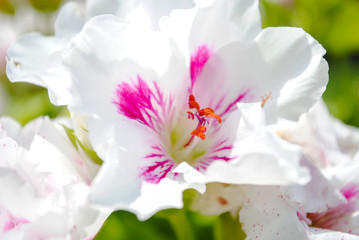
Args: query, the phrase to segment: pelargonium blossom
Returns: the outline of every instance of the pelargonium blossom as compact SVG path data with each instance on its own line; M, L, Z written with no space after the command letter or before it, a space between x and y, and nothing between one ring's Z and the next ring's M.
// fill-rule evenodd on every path
M305 184L309 179L308 170L299 166L300 155L298 148L285 142L266 128L266 124L277 124L283 121L295 121L316 102L324 90L327 82L327 64L323 58L324 50L313 38L300 29L292 28L270 28L261 30L258 1L225 1L219 0L208 6L199 5L189 10L176 10L161 20L161 31L153 31L126 22L113 16L99 16L90 20L62 54L64 64L72 78L69 108L72 112L86 115L91 144L104 162L93 184L91 196L91 202L114 209L125 209L133 211L142 219L150 216L159 209L182 206L182 190L193 187L203 193L207 182L221 182L237 184Z
M107 217L109 213L100 211L88 204L89 186L99 167L91 161L83 154L77 151L59 125L53 123L47 118L40 118L32 121L23 128L16 122L9 118L1 117L0 122L0 188L2 193L0 197L0 239L88 239L93 238Z

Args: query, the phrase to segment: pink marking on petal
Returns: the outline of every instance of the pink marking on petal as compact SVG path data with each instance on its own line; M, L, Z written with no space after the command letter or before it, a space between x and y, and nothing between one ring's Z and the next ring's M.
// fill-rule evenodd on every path
M225 150L232 150L233 148L233 146L224 146L226 147L219 148L214 151L217 152Z
M320 213L312 213L308 214L308 218L312 221L312 226L321 228L326 229L334 229L335 226L340 222L339 220L355 212L356 210L356 205L355 201L350 201L350 199L347 203L341 204L334 208L330 209L327 211Z
M15 224L10 220L6 222L5 222L4 226L3 231L6 232L14 228L15 228Z
M346 199L357 198L359 198L359 185L351 184L347 184L349 185L345 185L341 190L342 195L343 194Z
M6 232L17 227L20 227L21 225L29 223L29 221L25 219L21 218L18 218L14 216L8 212L8 219L4 224L3 231Z
M154 82L155 91L153 92L150 88L146 81L145 81L139 76L137 76L137 82L134 82L131 84L125 82L117 85L117 88L115 94L115 98L113 102L117 107L119 113L130 119L136 120L140 123L148 126L155 130L162 124L162 118L160 114L161 110L163 114L167 111L165 101L162 93L156 83Z
M84 164L83 160L79 158L75 158L75 163L81 166L85 165Z
M206 44L205 44L198 46L194 53L191 56L190 69L191 83L191 87L190 92L192 92L193 87L198 77L201 73L205 64L211 56L212 52Z
M172 170L175 165L174 161L166 157L166 154L164 154L165 150L163 147L155 145L151 146L151 147L155 152L148 155L143 158L150 160L149 161L151 162L146 166L141 168L140 173L140 177L142 177L146 182L153 183L159 183L163 178L167 177L167 174Z
M155 145L150 147L155 150L162 151L162 149L158 146Z
M158 158L165 157L165 155L163 154L151 154L144 157L147 158L153 158L157 157Z
M336 226L342 222L347 216L352 214L357 211L357 201L359 198L359 186L355 184L348 184L341 189L342 193L347 200L348 201L326 211L319 213L312 213L307 215L312 221L314 226L326 229L332 229L336 230Z
M234 157L219 156L211 156L206 159L217 160L221 160L228 161L234 159Z
M229 112L233 111L233 107L239 102L244 99L249 92L249 90L244 91L246 92L240 93L240 94L234 101L230 103L227 107L222 113L222 114L219 115L222 116Z
M347 225L347 217L350 216L357 211L357 202L359 198L359 186L355 184L348 184L341 189L342 193L347 200L348 201L326 211L319 213L312 213L308 214L308 218L312 219L312 226L318 227L320 228L338 230L338 227L342 232L344 229L339 226L343 223ZM348 232L351 230L347 228L345 231Z
M155 161L153 164L153 165L145 167L142 170L141 177L143 177L145 181L152 183L159 183L162 179L166 177L168 173L172 170L175 164L172 161L172 160L167 159L163 161Z

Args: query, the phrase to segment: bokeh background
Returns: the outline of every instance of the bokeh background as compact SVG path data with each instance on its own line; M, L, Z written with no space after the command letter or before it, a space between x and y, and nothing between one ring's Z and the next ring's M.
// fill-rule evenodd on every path
M321 43L327 51L325 57L329 63L329 84L323 97L331 113L345 123L359 128L359 0L260 0L263 27L278 26L288 26L301 27ZM48 99L47 90L36 86L24 83L10 83L6 77L5 70L5 60L6 50L12 42L23 33L34 31L38 31L50 36L53 32L53 24L58 8L64 4L65 0L0 0L0 116L11 116L23 124L41 115L48 115L52 118L63 115L68 115L66 108L53 106ZM232 220L225 222L230 217L227 213L218 218L202 216L187 209L188 202L184 210L172 210L162 211L147 221L141 222L131 213L120 211L112 214L95 239L184 239L188 240L197 239L239 239L240 232L225 233L221 232L222 224L233 224ZM192 191L185 191L185 200L196 194Z

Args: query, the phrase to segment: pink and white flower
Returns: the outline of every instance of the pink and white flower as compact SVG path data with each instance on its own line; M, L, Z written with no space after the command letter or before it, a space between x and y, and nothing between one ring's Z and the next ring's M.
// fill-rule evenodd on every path
M66 137L65 133L60 130L61 126L54 124L47 118L37 119L29 123L22 129L17 122L9 118L0 118L0 188L2 193L0 197L0 239L87 239L94 237L109 213L102 212L88 204L89 187L94 176L97 172L99 167L93 163L84 155L78 152L72 144Z
M71 47L62 53L64 64L72 78L70 90L71 98L69 105L70 111L86 115L91 144L104 162L100 171L94 182L91 195L92 202L114 209L125 209L133 211L142 219L150 216L159 209L182 206L182 190L193 187L203 193L206 182L221 182L237 184L259 184L263 185L305 183L309 180L308 170L299 166L300 152L295 146L285 143L277 136L266 129L266 124L277 124L283 121L295 121L319 99L327 82L327 64L322 57L325 51L316 41L302 30L293 28L270 28L261 30L259 13L257 1L225 1L219 0L208 6L199 5L189 10L175 10L167 17L161 19L161 31L147 30L134 24L130 24L113 16L99 16L88 21L81 32L71 41Z

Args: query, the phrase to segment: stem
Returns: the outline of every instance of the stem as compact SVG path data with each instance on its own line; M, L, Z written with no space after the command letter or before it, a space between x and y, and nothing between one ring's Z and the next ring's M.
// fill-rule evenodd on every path
M233 240L245 240L246 236L246 235L242 229L242 227L238 218L235 218L228 212L219 216L217 221L215 225L215 240L226 240L230 239Z
M177 237L177 240L195 240L194 232L193 231L190 225L186 210L182 209L180 209L168 215L168 219L172 226L175 233Z

